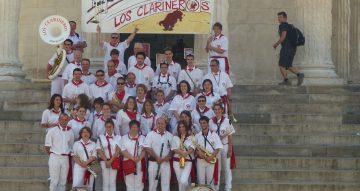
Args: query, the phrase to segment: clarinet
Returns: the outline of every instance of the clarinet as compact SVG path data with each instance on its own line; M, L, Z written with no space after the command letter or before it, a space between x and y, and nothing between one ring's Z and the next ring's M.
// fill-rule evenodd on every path
M155 179L155 180L159 180L160 176L159 178L160 174L160 170L161 164L158 164L157 173ZM160 154L160 158L162 158L163 149L164 147L164 143L162 143L161 148Z

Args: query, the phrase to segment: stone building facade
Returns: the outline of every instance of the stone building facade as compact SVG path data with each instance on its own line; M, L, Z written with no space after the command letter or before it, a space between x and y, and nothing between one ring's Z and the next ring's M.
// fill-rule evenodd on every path
M295 63L306 74L306 85L360 83L360 20L360 1L354 0L216 0L216 9L213 17L214 21L221 21L224 25L224 33L230 38L230 57L232 76L236 84L274 84L281 80L277 65L278 55L279 50L275 51L272 46L278 37L277 30L278 25L276 13L280 11L286 11L290 22L302 30L306 38L306 45L298 48ZM28 79L45 79L45 68L48 60L56 49L42 42L38 34L38 27L41 21L47 16L57 14L78 22L80 27L81 13L81 0L67 0L63 1L51 0L0 0L0 21L1 27L0 32L0 80L4 81L11 80L18 80L24 77ZM88 46L84 55L97 61L102 57L102 52L97 46L95 34L83 34L87 40ZM195 35L195 51L198 65L206 66L206 54L203 50L208 35Z

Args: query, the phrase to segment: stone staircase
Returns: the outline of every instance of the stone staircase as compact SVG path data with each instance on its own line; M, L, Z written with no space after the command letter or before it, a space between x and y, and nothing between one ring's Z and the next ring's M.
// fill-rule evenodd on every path
M235 126L237 132L234 138L238 168L233 171L233 191L360 191L360 137L355 134L360 131L360 86L312 87L253 86L238 86L234 88L233 109L239 122ZM0 88L0 149L0 190L23 191L43 191L48 190L48 176L47 157L43 150L45 131L39 127L39 123L43 109L47 107L49 96L49 85L27 84L7 91Z
M236 124L235 147L237 158L238 168L233 171L233 190L253 191L360 191L360 137L355 134L360 131L360 86L320 87L293 87L271 86L240 86L235 89L233 106L239 123Z

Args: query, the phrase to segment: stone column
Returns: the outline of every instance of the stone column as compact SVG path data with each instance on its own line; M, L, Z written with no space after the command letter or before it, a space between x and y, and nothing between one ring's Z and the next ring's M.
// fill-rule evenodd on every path
M351 83L359 83L360 81L360 77L359 72L360 74L360 40L360 14L359 9L360 11L360 1L358 0L350 0L351 13L350 26L350 48L351 46L350 53L350 73L348 81Z
M4 0L0 0L0 61L0 81L20 81L24 79L24 74L19 63L18 52L18 25L20 9L20 0L10 0L12 1Z
M328 0L297 0L299 27L304 33L306 40L304 48L299 48L300 51L304 50L303 58L301 59L300 68L305 74L305 78L304 85L339 85L343 83L341 79L337 75L335 71L335 67L332 61L331 52L332 24L332 1Z
M333 22L333 35L332 54L337 73L346 81L348 80L350 71L350 17L351 13L350 8L350 0L343 0L339 1L337 0L333 0L333 16L332 14Z
M212 21L211 25L216 22L220 22L223 26L223 34L227 36L228 36L228 14L229 4L228 0L215 0L215 4L211 19ZM208 38L210 34L206 35L205 34L203 35L195 35L194 50L195 58L197 66L204 70L206 73L207 69L208 59L208 55L205 51L205 46Z

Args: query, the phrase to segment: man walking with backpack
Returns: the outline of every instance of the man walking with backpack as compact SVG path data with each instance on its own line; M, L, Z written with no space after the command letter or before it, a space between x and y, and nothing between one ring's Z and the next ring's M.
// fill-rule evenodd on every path
M279 63L280 71L284 79L279 85L291 85L287 75L287 70L297 75L298 80L297 85L299 86L303 83L304 75L303 73L298 72L298 70L292 66L293 60L296 53L297 46L304 45L305 40L301 32L292 25L287 23L287 14L284 12L280 12L277 14L279 23L280 23L279 28L279 34L280 38L273 46L274 50L281 44L280 56Z

